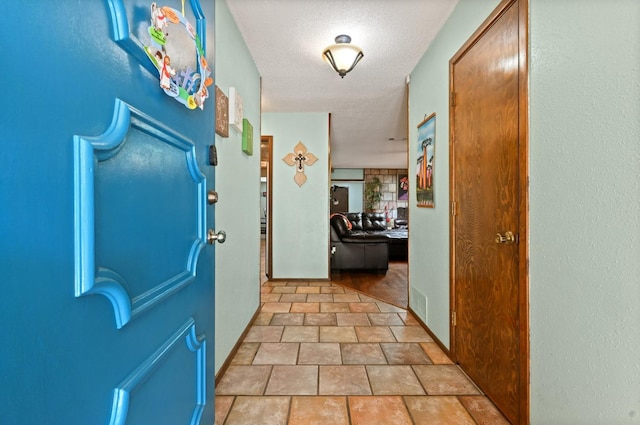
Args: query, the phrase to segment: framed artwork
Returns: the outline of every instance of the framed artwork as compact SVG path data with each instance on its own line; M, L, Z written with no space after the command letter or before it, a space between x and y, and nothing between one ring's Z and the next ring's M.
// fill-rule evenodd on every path
M239 132L243 132L243 104L242 99L240 95L235 87L229 87L229 123L233 128Z
M194 27L181 12L168 6L158 7L154 1L150 7L151 23L147 31L150 36L150 41L148 45L144 45L144 51L151 62L158 72L160 88L165 94L179 102L189 109L204 108L204 102L210 96L207 87L213 84L212 71L206 60L200 37L204 34L199 34ZM192 69L192 64L179 64L184 49L183 45L179 40L183 38L180 33L184 33L185 37L192 43L193 52L197 69Z
M416 188L416 198L418 207L434 208L434 175L435 153L435 130L436 114L432 113L421 122L417 127L418 131L417 140Z
M408 195L409 181L408 174L404 173L399 173L397 176L398 182L397 199L400 200L408 200Z
M242 151L248 155L253 155L253 128L251 124L248 119L243 119L242 143Z
M216 133L222 137L228 137L229 120L228 113L229 104L228 102L228 98L223 91L216 86L216 106L215 129Z

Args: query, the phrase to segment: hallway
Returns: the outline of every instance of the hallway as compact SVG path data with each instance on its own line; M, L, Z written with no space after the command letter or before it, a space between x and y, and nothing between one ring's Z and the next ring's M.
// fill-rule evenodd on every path
M322 281L297 281L293 282L264 282L261 289L261 310L216 389L216 425L297 425L454 424L508 424L493 405L443 352L408 311L330 282Z

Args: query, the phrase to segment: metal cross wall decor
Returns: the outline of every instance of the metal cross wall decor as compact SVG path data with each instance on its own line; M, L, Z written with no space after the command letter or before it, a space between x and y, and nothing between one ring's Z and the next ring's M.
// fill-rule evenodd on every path
M292 153L288 153L282 160L290 166L296 166L296 173L293 180L301 187L306 181L307 177L304 173L304 165L312 166L318 159L314 154L307 152L307 149L303 143L299 141L294 148Z

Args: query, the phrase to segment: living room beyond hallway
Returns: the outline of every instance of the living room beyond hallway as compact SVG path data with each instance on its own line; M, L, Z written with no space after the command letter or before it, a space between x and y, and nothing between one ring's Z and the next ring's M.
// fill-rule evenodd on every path
M332 273L330 281L336 284L345 286L393 305L406 309L408 306L408 280L407 271L408 265L407 261L389 261L389 268L385 275L363 271L343 271L339 273ZM265 274L265 239L261 239L261 266L260 270L261 284L269 280Z

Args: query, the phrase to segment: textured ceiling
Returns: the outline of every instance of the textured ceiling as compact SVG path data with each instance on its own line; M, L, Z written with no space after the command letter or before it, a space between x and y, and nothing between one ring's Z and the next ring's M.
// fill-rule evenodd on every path
M407 117L405 81L459 0L226 0L232 14L254 59L262 80L262 112L328 112L332 114L330 135L332 166L336 168L407 168ZM342 79L322 58L322 52L340 34L351 35L352 43L363 49L364 57L354 69Z

